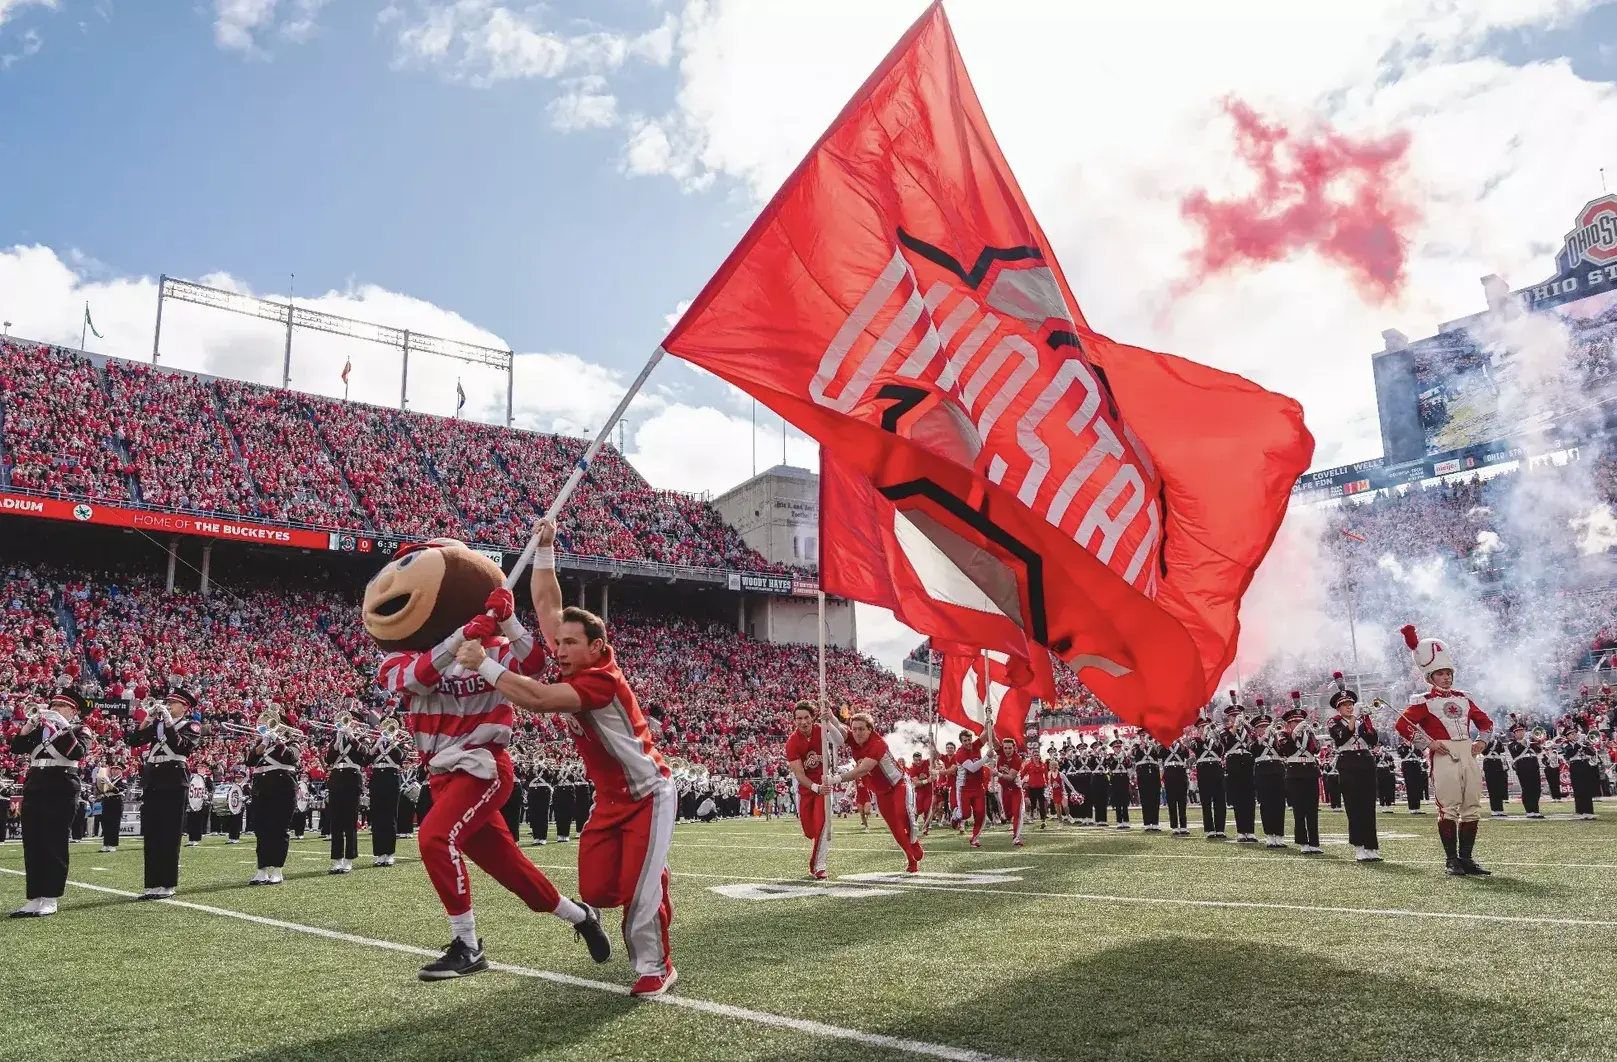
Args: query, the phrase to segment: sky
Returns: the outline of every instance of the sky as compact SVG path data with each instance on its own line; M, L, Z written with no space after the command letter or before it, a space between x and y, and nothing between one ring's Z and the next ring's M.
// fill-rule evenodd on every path
M534 4L488 0L0 0L0 313L14 335L77 345L86 301L102 336L87 345L102 354L150 358L158 275L166 274L391 325L515 350L517 423L578 433L598 426L659 340L854 89L924 6L923 0L604 0ZM1072 0L946 0L960 48L992 126L1092 326L1117 338L1234 370L1303 402L1321 468L1380 454L1369 357L1389 327L1417 337L1483 306L1479 277L1496 272L1517 287L1544 278L1578 207L1617 184L1617 7L1593 0L1446 0L1104 4ZM1225 200L1251 192L1255 176L1237 152L1228 100L1296 131L1408 142L1393 179L1411 215L1403 283L1392 293L1365 290L1335 258L1308 247L1187 284L1202 231L1181 205L1194 192ZM720 493L752 472L751 400L680 362L666 361L626 418L626 453L656 486ZM162 363L278 384L284 339L272 324L172 303L163 323ZM398 354L357 341L299 334L293 347L292 386L339 395L342 364L351 358L353 398L398 403ZM460 378L473 416L503 418L504 378L422 355L411 362L409 408L448 415ZM861 644L891 663L916 641L888 617L861 611ZM782 425L765 412L755 439L759 468L779 461ZM812 467L814 446L788 431L786 459Z

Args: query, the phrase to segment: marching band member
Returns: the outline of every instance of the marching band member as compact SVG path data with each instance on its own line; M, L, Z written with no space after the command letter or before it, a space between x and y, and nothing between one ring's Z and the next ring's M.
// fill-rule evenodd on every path
M535 761L528 779L525 804L527 821L535 847L547 844L551 804L552 784L548 764Z
M1257 752L1254 761L1254 792L1260 813L1265 847L1282 848L1288 846L1285 838L1286 794L1286 761L1276 750L1275 743L1281 731L1264 711L1262 698L1257 698L1256 703L1257 714L1250 723Z
M1518 782L1521 800L1527 819L1540 819L1544 817L1539 808L1542 791L1542 775L1538 749L1528 736L1526 726L1518 718L1510 728L1510 738L1507 748Z
M1282 716L1284 731L1274 741L1275 752L1284 759L1287 800L1293 812L1295 841L1301 854L1322 854L1319 844L1319 816L1320 774L1318 760L1320 746L1311 726L1304 726L1309 711L1301 705L1301 693L1295 690L1291 694L1292 705Z
M1223 755L1226 794L1230 811L1235 821L1238 843L1256 843L1256 801L1254 775L1254 754L1243 719L1243 707L1237 702L1235 691L1230 691L1231 704L1225 708L1225 728L1219 736Z
M1428 791L1428 775L1425 757L1420 747L1411 742L1401 741L1398 746L1398 758L1401 772L1405 785L1406 804L1409 814L1424 814L1421 804Z
M296 771L296 782L294 788L293 809L291 823L293 838L299 841L303 840L309 824L311 801L311 790L307 774L301 768Z
M1188 820L1189 762L1191 751L1186 739L1182 738L1173 742L1168 748L1162 762L1163 789L1168 809L1170 830L1175 836L1188 836ZM1186 734L1191 732L1187 727Z
M1225 830L1227 809L1224 782L1225 778L1222 756L1222 743L1218 735L1205 735L1205 723L1198 723L1192 745L1195 756L1198 790L1205 840L1221 840L1226 838Z
M1160 832L1161 789L1163 761L1169 750L1154 739L1147 736L1140 742L1133 755L1133 762L1142 816L1143 832Z
M202 836L207 830L209 814L209 802L212 790L212 781L200 773L192 772L189 777L187 792L187 807L186 818L187 848L200 846Z
M247 754L245 762L251 773L257 870L249 885L280 884L284 882L284 867L289 850L288 833L295 809L300 746L292 737L295 731L283 724L279 713L271 709L260 716L254 744Z
M1561 771L1561 767L1564 759L1555 741L1545 741L1540 744L1540 756L1543 769L1545 783L1551 800L1558 803L1564 799Z
M568 844L572 828L575 793L573 778L577 765L569 763L562 766L558 773L553 796L553 807L557 832L557 844Z
M510 793L501 807L500 811L508 830L514 839L519 838L523 815L527 778L523 764L513 760L513 785Z
M1111 805L1114 810L1117 830L1131 829L1129 818L1131 763L1123 748L1123 740L1115 738L1109 743L1109 752L1104 758L1108 791Z
M1367 862L1380 860L1376 823L1376 764L1374 752L1381 742L1368 713L1358 714L1357 692L1347 688L1340 671L1333 675L1338 687L1329 699L1329 706L1337 712L1328 723L1327 730L1337 751L1335 759L1339 776L1341 797L1348 823L1349 844L1354 847L1356 860Z
M101 805L101 829L103 840L102 853L114 853L118 850L123 809L123 787L125 783L125 771L122 762L111 760L109 755L109 762L97 770L95 786Z
M201 725L189 715L197 706L197 697L188 690L173 688L167 692L164 704L147 717L145 725L129 733L126 740L134 748L144 748L144 770L141 821L144 840L144 900L173 896L178 883L181 841L190 780L187 759L200 742Z
M334 875L351 873L353 860L358 856L357 836L362 769L369 761L369 755L361 745L354 731L355 720L351 714L339 715L333 739L325 754L327 773L327 804L322 819L330 818L330 848L332 863L329 873Z
M1397 758L1392 748L1385 744L1377 746L1374 754L1375 758L1378 801L1381 813L1394 813L1396 801L1397 771Z
M1593 820L1595 816L1593 800L1599 789L1599 781L1597 761L1598 754L1587 732L1575 732L1571 737L1566 754L1574 803L1574 813L1578 819Z
M1484 742L1485 752L1481 768L1493 818L1507 818L1504 806L1508 798L1510 753L1508 736L1497 733Z
M24 854L26 903L10 917L43 917L55 914L67 881L72 820L80 792L80 764L89 751L90 734L79 721L90 710L87 700L75 690L60 690L52 694L46 707L35 714L9 742L11 752L31 756L23 787L21 824Z
M395 864L401 776L405 755L400 739L401 729L396 719L390 718L382 724L377 740L367 753L370 760L370 829L373 852L373 866L391 866Z
M1486 746L1483 736L1493 733L1493 721L1464 693L1453 688L1454 667L1444 643L1437 639L1418 640L1413 624L1400 628L1414 659L1418 674L1430 685L1426 691L1412 694L1412 702L1396 723L1398 732L1412 742L1423 736L1432 757L1432 784L1439 817L1439 831L1446 857L1445 873L1456 876L1490 874L1472 859L1478 824L1482 777L1478 756ZM1473 741L1469 731L1474 724L1479 736Z
M536 528L539 548L533 562L530 586L540 624L561 668L562 682L543 684L490 659L480 640L466 640L455 654L459 666L473 669L519 709L561 715L600 801L579 839L579 892L587 905L624 909L622 932L637 979L629 992L636 997L662 996L678 979L671 959L668 930L673 912L668 889L667 852L672 839L675 795L669 769L653 742L648 724L607 640L603 620L582 608L561 606L562 594L554 569L554 523L541 520ZM523 634L502 600L496 616Z

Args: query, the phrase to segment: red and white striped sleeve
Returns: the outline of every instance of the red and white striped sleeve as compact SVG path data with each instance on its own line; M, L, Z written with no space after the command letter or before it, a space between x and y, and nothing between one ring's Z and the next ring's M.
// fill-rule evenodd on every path
M402 651L391 653L380 664L378 682L387 693L429 695L436 691L445 670L453 663L456 650L466 640L459 629L428 652Z
M507 644L492 648L489 654L496 662L520 675L530 677L543 671L548 661L548 653L545 646L513 617L501 623L500 631L508 640Z

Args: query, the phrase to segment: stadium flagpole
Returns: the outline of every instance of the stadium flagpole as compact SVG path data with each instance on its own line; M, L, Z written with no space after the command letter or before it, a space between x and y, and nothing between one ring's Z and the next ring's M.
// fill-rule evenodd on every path
M826 675L825 592L820 588L817 592L818 668L819 701L822 720L828 709L827 680ZM830 727L822 725L821 754L822 778L830 778L835 770L831 755ZM826 853L828 857L834 815L835 787L822 794L826 802L823 811L825 822Z
M545 519L554 520L579 483L629 404L643 386L651 373L666 352L659 346L654 351L571 472L545 513ZM538 537L533 535L505 580L506 589L513 588L531 561L538 547Z

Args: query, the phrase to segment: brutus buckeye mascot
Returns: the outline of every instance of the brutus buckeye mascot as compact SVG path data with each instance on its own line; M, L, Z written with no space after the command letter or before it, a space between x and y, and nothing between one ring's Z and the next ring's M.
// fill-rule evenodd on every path
M466 856L535 911L552 913L575 927L597 962L607 960L611 948L594 909L563 897L521 851L499 812L514 788L513 766L506 748L512 736L513 708L485 677L454 662L456 651L467 641L478 641L501 666L527 676L543 670L547 650L514 618L514 602L498 564L454 539L404 545L367 586L363 604L364 626L387 655L380 666L379 683L397 696L427 773L433 802L419 829L421 859L449 917L453 939L443 957L420 969L421 980L444 980L478 972L488 967L472 909Z
M1396 722L1396 729L1406 740L1419 745L1422 734L1432 760L1432 790L1439 816L1438 827L1446 858L1445 873L1458 876L1490 874L1472 859L1478 825L1483 784L1480 756L1487 742L1471 738L1472 725L1481 736L1492 733L1493 721L1463 692L1453 688L1455 669L1445 642L1437 638L1418 639L1414 625L1406 625L1400 630L1412 654L1419 681L1428 688L1412 692L1410 705Z

